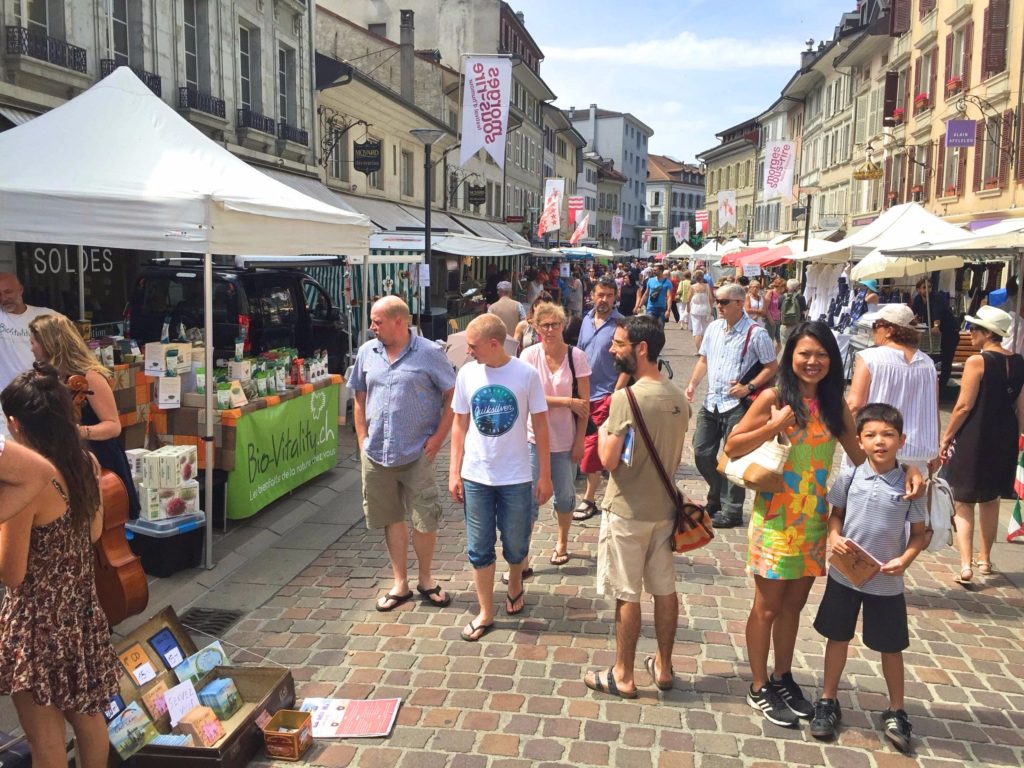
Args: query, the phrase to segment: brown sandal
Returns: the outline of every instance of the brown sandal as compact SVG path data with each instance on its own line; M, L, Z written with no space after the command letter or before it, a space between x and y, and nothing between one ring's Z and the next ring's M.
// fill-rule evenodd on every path
M979 561L976 563L978 570L979 574L983 576L992 576L995 572L991 562Z
M959 575L955 579L956 582L962 584L970 584L973 577L973 572L972 567L966 566L961 568Z

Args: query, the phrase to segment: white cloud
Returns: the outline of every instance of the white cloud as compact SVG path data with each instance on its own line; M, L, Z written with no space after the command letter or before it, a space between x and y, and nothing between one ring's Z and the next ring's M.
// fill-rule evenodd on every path
M642 66L663 69L695 71L719 71L749 68L782 67L796 68L799 62L800 45L792 41L774 40L747 40L730 37L703 37L685 31L672 38L630 42L613 45L581 47L544 46L545 62L596 62L608 64Z

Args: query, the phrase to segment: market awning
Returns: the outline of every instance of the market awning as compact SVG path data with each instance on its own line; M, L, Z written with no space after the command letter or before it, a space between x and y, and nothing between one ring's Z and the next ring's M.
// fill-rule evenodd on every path
M497 227L494 222L463 216L453 216L453 218L471 234L476 236L503 242L513 242L511 238L504 232Z
M379 231L393 231L403 227L422 228L422 221L409 213L400 205L386 200L336 193L339 198L352 209L368 217Z
M473 257L504 257L529 254L530 249L522 246L515 246L503 241L481 238L470 235L463 235L453 234L436 239L432 239L432 250L453 255Z
M29 121L38 116L37 114L23 110L5 106L0 106L0 116L4 117L15 126L21 125Z
M755 255L762 254L770 250L768 247L758 247L738 251L734 251L723 256L719 263L723 266L742 266L745 262L740 259L748 259Z
M298 191L322 202L348 211L358 213L362 213L352 206L338 193L328 188L316 178L296 174L276 169L253 166L272 178Z
M527 245L528 241L518 232L514 229L501 222L493 222L492 226L507 237L510 242L520 245Z

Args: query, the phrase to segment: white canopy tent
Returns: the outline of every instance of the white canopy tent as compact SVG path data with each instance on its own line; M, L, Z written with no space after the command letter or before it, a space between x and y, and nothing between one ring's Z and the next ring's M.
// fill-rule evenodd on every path
M961 230L959 239L944 241L924 241L908 247L883 249L883 254L892 257L910 257L922 259L932 259L948 255L958 255L964 258L976 261L992 258L1006 258L1024 251L1024 218L1015 218L1002 221L969 234Z
M73 100L19 127L0 133L0 240L98 245L130 249L204 253L206 366L206 399L205 458L208 471L213 465L213 412L212 254L272 253L284 256L314 253L365 257L368 251L369 221L365 216L335 208L284 185L242 161L206 137L149 90L128 68L122 67ZM212 472L206 471L205 498L207 515L206 566L212 568Z
M906 203L888 209L869 225L828 247L821 247L807 253L794 255L794 260L810 260L828 263L842 263L846 261L862 259L878 249L884 250L916 245L925 242L942 242L964 237L965 231L926 211L919 203Z
M696 252L688 243L683 242L667 255L670 258L684 258L692 255Z

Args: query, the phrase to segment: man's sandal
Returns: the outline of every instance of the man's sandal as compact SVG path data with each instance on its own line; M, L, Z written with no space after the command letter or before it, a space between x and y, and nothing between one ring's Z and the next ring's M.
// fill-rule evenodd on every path
M584 683L590 689L601 693L605 693L625 699L635 699L639 696L637 690L629 691L623 691L619 689L615 680L613 667L609 667L605 673L606 677L604 681L601 680L602 670L595 670L584 676Z
M600 512L594 502L584 498L573 512L572 517L573 521L579 522L588 520Z

